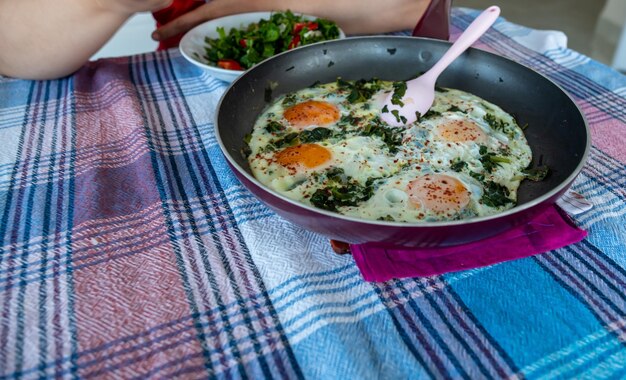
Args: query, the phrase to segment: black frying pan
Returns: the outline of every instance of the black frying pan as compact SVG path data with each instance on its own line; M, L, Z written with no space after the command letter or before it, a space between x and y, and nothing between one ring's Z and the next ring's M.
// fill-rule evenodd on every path
M535 164L547 164L551 171L549 176L541 182L524 181L519 190L517 207L497 215L460 221L416 223L369 221L348 217L307 206L291 200L268 189L252 177L246 160L241 153L244 142L244 135L250 132L257 116L277 96L309 86L317 81L324 83L334 81L339 77L349 80L377 78L385 80L407 80L430 68L450 46L449 42L413 37L377 36L351 38L310 45L277 55L252 68L231 84L221 99L216 118L216 135L223 152L234 172L244 185L263 202L292 222L335 239L353 243L373 241L409 246L444 246L464 243L488 237L525 222L555 202L569 187L584 165L590 146L590 136L586 122L578 107L562 89L545 77L530 69L505 58L476 49L471 48L446 69L439 79L438 85L468 91L498 105L516 117L520 125L529 124L525 132L533 153Z

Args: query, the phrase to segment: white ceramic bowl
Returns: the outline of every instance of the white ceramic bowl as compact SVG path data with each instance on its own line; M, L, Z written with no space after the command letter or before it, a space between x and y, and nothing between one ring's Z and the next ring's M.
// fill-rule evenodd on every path
M250 24L258 22L263 19L268 20L274 12L253 12L249 13L243 13L210 20L195 27L186 33L181 40L179 47L181 54L191 63L206 70L213 76L219 79L230 83L245 71L233 70L229 70L209 65L203 58L206 46L205 37L214 38L220 37L217 31L217 27L223 27L227 33L232 28L242 29ZM304 19L313 20L319 17L308 15L302 15ZM345 38L344 32L339 28L339 39Z

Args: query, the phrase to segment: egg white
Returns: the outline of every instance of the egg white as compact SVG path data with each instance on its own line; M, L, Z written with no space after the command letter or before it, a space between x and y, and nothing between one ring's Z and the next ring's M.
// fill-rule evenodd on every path
M353 104L347 100L348 94L341 91L336 83L319 85L279 97L263 111L255 123L249 143L250 153L248 157L252 173L260 182L290 198L310 205L313 193L329 184L324 173L329 170L341 169L345 177L361 185L372 182L374 191L371 197L354 205L342 206L333 211L365 219L403 221L409 222L460 219L493 214L514 206L518 188L523 177L520 173L531 163L532 153L522 131L513 117L496 105L469 93L453 89L444 89L437 92L431 111L420 120L403 129L402 144L393 150L382 141L380 136L364 136L359 131L363 126L376 121L384 94L392 90L392 82L382 82L382 89L367 101ZM331 159L318 167L310 168L285 168L274 159L275 154L286 147L268 149L272 142L289 133L300 133L298 129L291 127L283 116L288 106L309 100L325 101L339 108L341 120L326 126L308 125L303 130L325 127L335 133L334 137L315 142L330 151ZM406 187L412 180L429 173L445 174L458 180L466 189L471 201L455 215L445 215L411 204ZM449 142L437 134L437 125L455 120L465 120L474 123L485 137L480 141ZM508 204L494 206L485 203L483 196L487 182L495 183L506 188L512 201ZM269 122L280 122L285 130L271 133L265 129ZM488 170L485 161L485 151L500 160ZM454 170L454 163L463 163L462 169ZM498 122L493 125L489 122L490 117ZM346 119L359 121L346 123Z

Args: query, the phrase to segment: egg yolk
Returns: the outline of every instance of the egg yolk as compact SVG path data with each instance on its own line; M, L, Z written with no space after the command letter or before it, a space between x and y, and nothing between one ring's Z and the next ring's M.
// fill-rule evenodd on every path
M478 125L471 121L464 119L457 120L448 120L436 127L437 133L444 140L451 142L464 142L468 141L483 142L486 140L486 135Z
M323 101L309 100L295 105L285 110L284 115L291 125L297 128L303 128L312 125L326 125L337 121L340 116L340 110L334 105Z
M308 168L313 168L323 164L331 159L331 152L323 146L316 144L301 144L284 149L276 154L276 159L282 166L291 167L300 165Z
M439 214L444 213L449 215L457 212L461 210L469 203L470 197L466 187L457 179L447 175L437 174L429 174L420 177L410 182L407 187L407 192L410 200L415 206L429 210Z

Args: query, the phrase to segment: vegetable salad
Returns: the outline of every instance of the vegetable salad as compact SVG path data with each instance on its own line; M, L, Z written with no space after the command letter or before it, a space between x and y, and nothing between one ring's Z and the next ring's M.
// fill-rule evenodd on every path
M209 64L229 70L245 70L266 59L278 53L301 46L321 41L339 38L339 27L332 21L318 18L314 20L305 19L302 15L295 14L290 11L272 13L270 20L262 19L257 23L253 23L242 29L233 28L228 32L222 27L216 28L220 38L205 38L205 53L203 57Z

